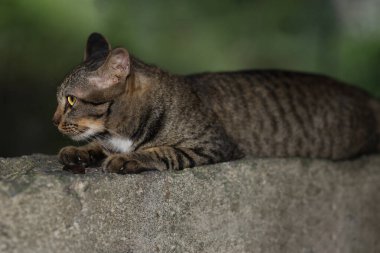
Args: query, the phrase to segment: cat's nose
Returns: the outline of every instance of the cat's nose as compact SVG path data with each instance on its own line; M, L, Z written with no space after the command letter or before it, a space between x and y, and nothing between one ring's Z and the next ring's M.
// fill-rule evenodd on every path
M55 126L58 126L60 122L60 119L59 119L55 117L53 117L52 121Z
M52 119L53 124L56 126L58 126L59 125L61 120L61 116L57 113L55 113Z
M62 119L62 109L59 105L56 110L52 119L52 121L55 126L58 126L60 123Z

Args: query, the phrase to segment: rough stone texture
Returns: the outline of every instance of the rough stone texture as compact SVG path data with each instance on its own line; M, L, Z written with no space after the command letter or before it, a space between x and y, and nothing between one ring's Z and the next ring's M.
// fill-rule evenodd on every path
M357 160L341 162L301 159L257 159L247 158L243 160L174 172L148 172L137 175L106 175L95 169L88 170L87 174L73 174L63 171L54 156L35 155L27 157L0 159L0 252L293 252L345 252L380 252L380 156L363 157Z

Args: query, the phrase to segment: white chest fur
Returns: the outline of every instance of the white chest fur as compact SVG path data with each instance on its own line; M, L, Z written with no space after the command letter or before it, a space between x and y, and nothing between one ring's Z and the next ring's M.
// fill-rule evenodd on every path
M128 153L133 151L132 147L133 143L130 139L121 137L111 137L111 138L107 140L107 146L111 149L116 152L123 153Z

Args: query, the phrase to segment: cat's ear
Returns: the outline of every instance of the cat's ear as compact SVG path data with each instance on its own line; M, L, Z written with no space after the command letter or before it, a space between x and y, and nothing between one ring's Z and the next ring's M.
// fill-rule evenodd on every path
M98 88L102 89L109 88L118 84L124 83L126 79L130 72L130 59L129 54L127 50L123 48L117 48L113 50L108 56L105 62L97 71L97 76L90 81Z
M84 61L86 61L91 58L95 56L106 55L111 50L111 46L110 45L104 36L98 33L92 33L88 38L85 50L84 57Z

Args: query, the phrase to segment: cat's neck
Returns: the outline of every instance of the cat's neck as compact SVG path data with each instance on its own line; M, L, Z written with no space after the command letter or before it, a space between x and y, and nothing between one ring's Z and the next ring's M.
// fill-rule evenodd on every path
M168 73L164 71L158 67L154 65L148 64L142 61L136 57L132 55L130 55L131 67L131 72L135 74L137 76L143 76L146 78L159 78L163 75L167 74Z
M163 70L156 66L148 64L135 57L131 55L130 57L131 63L131 69L130 74L126 80L126 84L125 87L127 91L125 95L132 93L137 94L134 92L143 92L149 90L155 84L157 85L171 76L169 73Z

